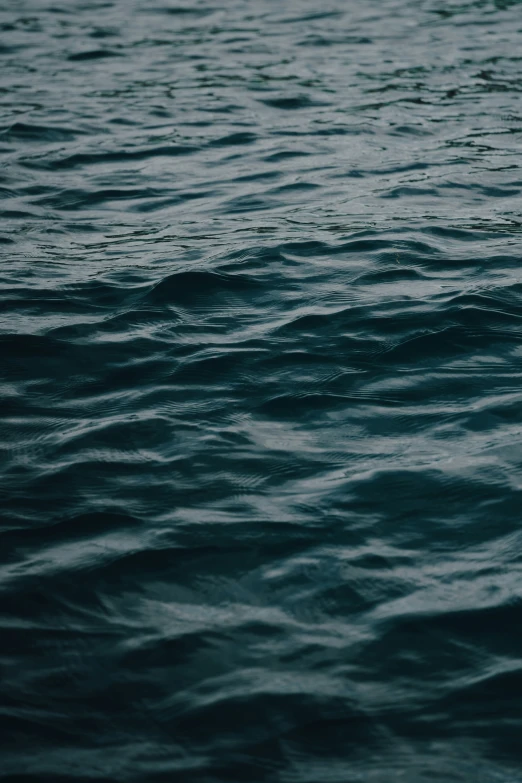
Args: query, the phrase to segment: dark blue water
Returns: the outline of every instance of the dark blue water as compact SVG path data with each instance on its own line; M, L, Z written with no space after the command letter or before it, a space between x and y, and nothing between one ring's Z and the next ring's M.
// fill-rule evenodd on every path
M522 172L522 4L513 0L286 0L183 1L4 0L0 5L0 255L0 502L0 779L6 783L393 783L517 783L522 780Z

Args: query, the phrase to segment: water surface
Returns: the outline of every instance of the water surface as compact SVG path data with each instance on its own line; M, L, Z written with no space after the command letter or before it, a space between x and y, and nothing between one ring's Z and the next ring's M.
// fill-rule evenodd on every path
M0 578L0 780L21 783L77 781L151 783L514 783L522 779L521 526L522 478L521 53L522 5L511 0L336 0L174 1L7 0L0 6L0 254L0 450L1 533Z

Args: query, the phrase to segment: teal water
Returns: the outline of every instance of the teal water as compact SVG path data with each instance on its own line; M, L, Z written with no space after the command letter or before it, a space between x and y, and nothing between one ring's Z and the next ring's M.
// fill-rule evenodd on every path
M177 2L173 0L5 0L0 6L0 780L4 783L518 783L522 778L522 532L520 520L522 489L521 50L522 4L505 0L376 0Z

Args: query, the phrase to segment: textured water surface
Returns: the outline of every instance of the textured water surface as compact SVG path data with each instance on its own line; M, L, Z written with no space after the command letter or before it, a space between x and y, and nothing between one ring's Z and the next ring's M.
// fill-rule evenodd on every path
M522 4L513 0L279 0L151 0L5 0L0 5L0 412L0 780L24 783L75 781L166 783L515 783L522 780L522 463L521 72Z

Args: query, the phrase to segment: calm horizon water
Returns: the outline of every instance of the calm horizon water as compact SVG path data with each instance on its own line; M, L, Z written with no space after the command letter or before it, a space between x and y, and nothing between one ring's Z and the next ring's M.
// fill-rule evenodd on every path
M169 0L2 0L0 9L0 782L13 783L518 783L522 781L522 524L522 3L517 0Z

